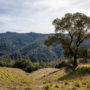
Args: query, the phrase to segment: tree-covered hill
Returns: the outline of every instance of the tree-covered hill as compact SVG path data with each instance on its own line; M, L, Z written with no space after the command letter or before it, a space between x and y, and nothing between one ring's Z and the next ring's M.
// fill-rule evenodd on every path
M33 62L38 61L41 59L44 61L50 61L61 57L62 55L63 57L62 51L62 47L61 49L60 45L52 45L52 47L50 48L46 47L44 43L45 39L49 36L47 35L51 35L52 34L47 34L31 33L25 33L27 34L20 33L9 32L5 33L1 33L0 36L0 56L4 56L9 55L13 58L15 59L19 56L17 55L21 53L22 57L30 57L30 58ZM85 43L83 44L89 48L90 48L90 41L88 41Z
M28 45L27 45L18 51L17 51L12 54L11 55L12 58L14 58L18 57L18 53L21 53L22 56L26 58L26 57L30 57L30 59L34 62L39 61L41 59L44 61L50 61L58 58L62 56L62 49L59 45L55 46L54 44L51 48L46 47L44 44L44 39L40 39L36 41Z
M48 36L50 34L45 34L33 33L29 33L23 34L19 33L21 34L17 33L8 32L6 33L1 33L0 36L0 56L4 56L9 55L13 58L16 59L18 57L18 53L22 53L20 54L24 57L30 57L31 60L35 62L35 61L39 61L41 59L45 61L49 61L55 59L56 59L62 55L62 48L59 46L56 47L54 44L53 47L49 48L48 48L44 45L44 41ZM58 47L60 48L57 48Z
M8 32L6 33L4 33L0 34L0 56L2 56L9 53L10 52L12 52L21 48L24 47L24 46L29 44L33 42L38 39L47 37L47 35L38 34L34 33L22 34Z

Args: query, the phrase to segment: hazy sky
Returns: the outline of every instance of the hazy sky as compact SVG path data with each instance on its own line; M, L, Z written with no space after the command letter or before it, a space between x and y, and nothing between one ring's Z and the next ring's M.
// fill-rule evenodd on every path
M63 17L65 13L70 12L72 13L79 12L83 13L89 16L90 16L90 0L0 0L0 32L12 31L13 32L19 32L23 33L30 32L47 33L51 33L54 32L54 28L52 24L52 22L55 18L59 18Z

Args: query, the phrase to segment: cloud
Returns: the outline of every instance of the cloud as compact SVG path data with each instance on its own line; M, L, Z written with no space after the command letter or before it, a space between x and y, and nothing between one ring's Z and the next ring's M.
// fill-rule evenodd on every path
M63 17L65 13L70 12L72 13L79 12L87 14L89 17L90 15L90 0L84 1L86 0L7 0L9 1L5 0L0 0L0 32L10 31L17 32L34 32L45 33L49 33L54 32L54 27L52 25L52 21L56 18L58 17L59 18Z

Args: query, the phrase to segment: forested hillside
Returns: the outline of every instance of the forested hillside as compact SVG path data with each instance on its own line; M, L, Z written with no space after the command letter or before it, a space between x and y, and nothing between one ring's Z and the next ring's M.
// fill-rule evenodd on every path
M1 57L8 55L10 55L13 59L17 59L19 53L20 54L25 58L28 57L34 62L39 61L41 58L44 61L49 61L59 58L63 56L62 49L60 46L61 45L51 45L53 46L49 48L44 45L44 43L45 39L49 36L47 35L51 35L52 34L47 34L31 33L25 33L27 34L17 33L8 32L6 33L1 33L0 36L0 56L3 56ZM88 47L86 48L90 48L90 41L86 41L88 42L86 42L82 44Z
M0 56L4 56L9 55L14 59L17 59L19 53L20 55L21 53L22 57L30 57L30 58L33 62L38 61L41 59L44 61L49 61L55 59L56 59L62 56L62 49L59 45L55 46L57 45L53 45L51 48L47 48L44 44L44 40L48 37L48 34L45 34L31 33L22 34L20 33L21 34L17 33L8 32L6 33L1 33L0 36Z

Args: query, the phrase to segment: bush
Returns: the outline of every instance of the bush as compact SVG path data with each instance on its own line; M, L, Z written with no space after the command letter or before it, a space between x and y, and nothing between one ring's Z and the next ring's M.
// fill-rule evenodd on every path
M69 74L73 75L79 75L90 74L90 66L81 66L83 67L78 67L73 71Z
M49 90L49 86L47 86L46 85L45 90Z
M55 85L55 88L59 88L59 86L57 85Z
M54 67L59 68L60 68L68 66L66 65L68 64L64 61L62 61Z
M15 62L14 67L22 69L28 72L31 72L36 70L40 67L38 65L40 64L32 63L31 61L28 57L27 59L17 59Z
M75 85L76 87L80 87L80 84L76 82Z
M15 61L10 58L0 58L0 66L5 67L13 67L13 66L15 62Z
M21 57L17 58L17 60L16 61L11 59L8 55L7 57L3 58L0 58L0 66L3 67L13 67L22 69L28 72L31 72L36 70L39 69L39 63L32 63L30 59L28 58L24 59Z

